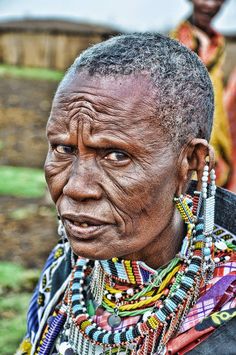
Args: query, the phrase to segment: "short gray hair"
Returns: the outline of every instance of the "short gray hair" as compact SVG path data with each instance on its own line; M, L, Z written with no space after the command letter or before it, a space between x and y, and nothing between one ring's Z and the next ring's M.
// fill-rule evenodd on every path
M95 45L84 51L75 61L65 78L78 71L86 70L92 76L96 74L103 76L118 76L145 73L150 74L150 79L153 85L156 100L153 104L155 114L161 127L169 136L176 147L180 147L193 137L202 138L209 140L212 127L214 108L214 98L212 85L207 70L197 55L178 42L174 40L159 34L146 32L121 35Z

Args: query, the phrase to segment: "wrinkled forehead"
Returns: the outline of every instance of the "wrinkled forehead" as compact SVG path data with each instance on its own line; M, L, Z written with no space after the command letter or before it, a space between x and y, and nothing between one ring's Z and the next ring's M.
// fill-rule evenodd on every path
M66 74L64 78L60 84L58 88L57 93L62 94L68 94L71 92L76 92L83 88L84 89L95 90L101 92L109 90L111 93L118 92L122 99L132 92L132 96L138 97L145 92L150 89L153 85L150 79L150 73L144 73L124 75L106 75L96 74L90 75L87 70L82 70L77 72L70 72Z
M87 141L91 146L91 141L95 142L112 142L120 146L125 144L127 148L133 151L155 151L168 143L169 136L161 129L160 120L156 115L155 94L151 82L144 76L135 77L127 76L115 78L113 77L92 77L84 75L79 75L60 85L54 100L50 117L47 127L47 136L51 142L61 140L63 137L64 142L69 142Z
M65 78L59 88L55 96L48 125L48 129L56 123L60 125L64 124L68 125L75 124L86 121L94 126L121 127L125 130L129 128L133 130L139 127L149 126L153 124L158 125L158 120L154 119L155 105L155 97L152 83L146 75L134 75L114 77L91 76L82 72Z

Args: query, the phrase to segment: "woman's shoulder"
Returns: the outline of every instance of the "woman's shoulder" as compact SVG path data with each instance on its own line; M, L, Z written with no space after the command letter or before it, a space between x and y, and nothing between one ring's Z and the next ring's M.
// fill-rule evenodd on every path
M32 343L38 331L41 321L48 306L57 293L59 298L60 288L63 294L63 285L71 271L71 249L68 242L60 240L50 253L41 273L38 283L35 289L29 305L28 313L27 318L27 339L29 339Z

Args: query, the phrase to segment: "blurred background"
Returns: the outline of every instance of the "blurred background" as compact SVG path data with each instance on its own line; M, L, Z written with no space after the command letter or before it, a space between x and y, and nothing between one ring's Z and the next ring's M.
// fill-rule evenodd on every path
M25 331L25 317L29 298L48 253L57 240L55 211L47 191L42 168L47 150L45 135L45 128L53 95L64 72L72 63L76 56L90 45L101 41L119 33L151 30L167 34L177 26L180 21L187 18L191 11L191 2L186 0L145 0L122 0L118 1L104 0L66 0L40 0L0 0L0 222L1 226L0 271L0 355L14 354L17 347ZM223 34L226 40L226 54L223 66L224 86L227 86L236 64L236 0L228 0L217 17L213 21L214 28ZM231 129L233 148L236 144L235 111L231 119ZM236 184L231 182L230 188L236 191ZM234 82L232 90L236 91Z

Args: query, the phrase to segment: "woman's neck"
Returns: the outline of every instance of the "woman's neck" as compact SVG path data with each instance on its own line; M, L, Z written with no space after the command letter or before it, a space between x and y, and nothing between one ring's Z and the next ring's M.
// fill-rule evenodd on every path
M211 26L211 22L210 21L204 24L199 21L198 22L198 17L193 13L188 20L190 23L202 31L208 36L210 37L214 36L215 32Z
M127 255L123 256L124 259L133 260L137 260L142 261L150 267L156 269L168 263L180 250L185 233L184 223L177 209L174 209L170 222L162 231L159 235L156 236L155 240L146 247L140 252Z

